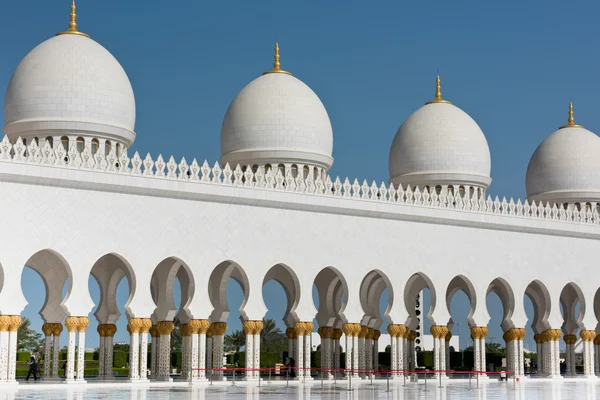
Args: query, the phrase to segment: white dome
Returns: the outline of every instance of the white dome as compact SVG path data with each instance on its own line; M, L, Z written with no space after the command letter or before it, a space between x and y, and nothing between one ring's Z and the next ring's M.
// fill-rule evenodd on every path
M118 61L101 45L89 38L75 34L66 34L53 37L37 46L24 57L11 78L6 94L4 114L5 122L4 133L12 140L20 136L25 137L67 134L106 138L121 141L128 146L135 140L134 128L136 111L134 95L129 79Z
M332 164L333 135L330 121L326 110L318 97L308 86L298 79L286 73L267 73L254 80L239 92L229 107L224 118L221 135L222 164L228 162L232 165L259 165L283 163L294 163L328 169Z
M556 203L569 203L593 201L600 201L600 138L588 130L581 127L567 127L553 133L541 143L535 151L529 163L526 176L526 185L527 197L532 200Z
M489 147L483 132L474 120L460 109L449 103L440 101L428 103L409 116L399 129L392 143L389 158L390 181L395 184L418 186L451 185L470 185L487 188L491 182L490 174L491 164Z

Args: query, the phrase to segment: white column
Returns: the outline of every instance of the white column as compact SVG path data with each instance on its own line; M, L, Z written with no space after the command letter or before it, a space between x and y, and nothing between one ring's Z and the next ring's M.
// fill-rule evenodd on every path
M106 347L105 349L106 338L103 331L100 331L102 325L98 325L99 339L99 348L98 371L98 378L102 378L106 376L106 362L105 357Z
M144 323L141 330L140 337L140 365L139 369L140 371L139 378L142 380L147 380L148 378L147 368L148 362L147 360L148 356L148 334L150 329L152 325L150 319L144 319ZM110 339L112 340L112 336Z
M18 329L21 324L21 316L11 316L11 324L9 328L9 347L8 370L8 382L16 382L16 374L17 352L17 333Z
M596 336L595 331L589 330L581 330L580 336L583 342L583 357L584 375L587 379L594 376L594 344L593 342Z
M190 380L191 366L191 336L189 335L189 331L186 324L180 325L180 330L182 337L182 358L181 375L181 379L186 380Z
M52 345L52 330L46 331L44 326L43 328L45 335L45 341L44 364L44 377L48 379L51 375L51 369L52 361L51 363Z
M447 342L444 334L444 336L439 338L440 355L440 368L442 372L441 373L442 377L447 375L445 371L447 370L446 364L447 352Z
M450 369L450 342L451 334L447 334L443 341L445 353L444 362L444 369Z
M254 379L260 379L260 354L261 344L260 339L261 341L260 330L253 335L254 342L253 355L254 360L253 361L253 365L254 371L251 373ZM261 324L261 331L262 329L262 323L260 320Z
M136 318L132 318L128 324L127 329L130 334L130 342L129 365L129 380L139 380L139 332L141 327L137 325L139 325L139 320Z
M76 338L79 321L79 317L68 317L65 322L69 333L68 336L67 371L65 373L67 382L71 382L75 380L76 341L77 337Z
M367 326L361 326L361 331L357 339L358 349L358 371L359 371L358 375L362 377L366 377L366 371L365 373L366 366L365 347L366 341L365 337L368 330Z
M304 375L306 379L311 377L311 349L312 351L311 344L311 337L312 329L305 331L304 342L304 352L305 350L304 359ZM311 328L313 325L311 322L310 324Z
M295 358L296 360L295 364L296 368L298 368L296 376L300 379L300 377L304 376L304 338L303 331L298 334L296 344L296 354Z
M157 328L154 324L150 330L151 338L151 350L150 373L150 378L155 379L157 375L157 371L159 346L159 340L158 335Z
M80 326L78 333L78 338L77 369L77 381L84 381L85 361L85 329L87 328L87 324L84 329Z
M359 377L359 371L360 365L359 361L360 349L358 344L359 342L359 338L357 333L356 335L352 337L353 346L352 363L354 368L353 373L353 377Z
M367 371L367 375L369 376L373 374L373 343L372 334L370 333L365 339L365 364Z
M378 372L379 370L379 346L378 341L381 334L379 330L376 330L375 332L373 348L373 362L375 371Z
M213 369L213 349L214 345L213 340L212 333L210 330L207 334L206 345L206 362L207 376L212 376L213 374L212 367Z
M190 328L191 362L190 368L191 372L191 380L197 380L199 376L199 345L198 330Z
M9 354L9 339L8 322L5 326L3 323L5 321L0 321L0 360L5 360L4 362L0 362L0 381L6 382L8 379L8 364L6 360L8 360ZM9 316L0 316L3 319Z
M334 357L333 362L333 367L336 371L334 373L338 374L339 373L341 357L340 350L340 333L338 328L334 329L335 335L334 343L333 356Z
M52 378L58 378L59 365L60 359L59 361L60 343L60 334L62 331L62 323L60 324L54 324L53 341L53 348L52 371Z
M170 343L171 333L175 327L172 321L159 321L157 327L159 338L159 349L156 379L160 381L170 381Z
M244 321L243 325L242 325L244 333L246 334L245 356L246 379L253 379L254 375L252 371L254 367L254 321Z
M391 365L390 367L393 372L390 374L390 379L395 379L397 376L397 371L400 369L398 363L398 352L397 345L398 347L397 334L396 329L397 325L388 325L388 331L390 335L390 351Z
M207 327L203 327L200 331L198 335L197 343L198 349L198 370L197 379L206 379L207 373L206 369L207 367L206 363L207 345L207 340L206 335ZM209 321L203 320L206 321L207 326Z
M596 377L600 375L600 336L596 336L593 343L595 352L594 353L595 373Z
M521 332L517 340L515 340L516 344L515 346L515 350L518 354L513 358L515 358L518 368L517 367L519 377L524 377L525 375L524 357L523 340L525 336L525 328L519 328Z
M216 322L212 324L214 336L213 337L213 360L214 376L218 379L223 379L223 348L224 336L223 336L227 329L227 324L223 322Z
M105 377L113 377L113 350L114 342L113 344L115 334L117 329L116 325L113 324L109 326L107 331L107 335L104 339L105 343Z
M289 358L293 358L295 353L294 352L294 347L295 335L294 328L287 328L286 331L286 335L288 339L288 356Z
M321 346L320 350L321 358L321 367L322 369L321 374L323 377L323 379L330 379L332 373L331 371L332 367L331 363L333 359L331 355L332 350L331 343L332 339L330 337L334 329L325 327L326 331L321 336Z
M536 344L537 364L537 375L541 376L544 375L543 345L542 340L542 335L538 333L534 334L534 339Z
M405 352L406 347L405 344L405 336L408 329L407 327L401 324L399 326L399 330L396 338L391 338L392 341L396 342L396 354L397 359L396 364L397 364L395 369L401 371L396 375L401 378L404 373L407 355Z
M436 371L435 375L438 376L440 372L436 372L441 369L440 360L440 354L442 351L442 349L440 349L440 342L438 334L434 334L433 343L434 341L434 370Z

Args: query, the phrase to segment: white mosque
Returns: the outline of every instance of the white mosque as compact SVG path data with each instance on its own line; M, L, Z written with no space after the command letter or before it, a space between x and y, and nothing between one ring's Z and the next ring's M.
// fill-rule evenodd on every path
M261 322L266 312L261 287L272 279L283 285L287 298L286 322L290 349L299 368L310 368L310 335L317 328L321 338L322 366L339 368L339 342L345 345L347 374L369 376L377 366L379 329L386 320L391 338L392 370L414 369L417 321L416 297L427 287L432 305L426 312L432 330L436 370L446 370L450 324L449 302L456 291L464 291L470 302L469 325L475 348L475 370L485 370L485 343L489 317L485 299L493 291L501 298L509 369L523 377L523 341L527 320L522 299L528 295L534 306L533 326L540 361L538 376L559 379L559 341L567 342L567 375L574 375L574 343L582 339L585 379L600 374L598 328L600 296L595 254L600 254L600 137L575 123L571 104L567 123L549 136L533 153L526 175L527 200L492 198L485 194L490 184L490 151L483 131L468 114L442 97L438 76L435 97L400 124L389 154L389 178L372 183L327 175L332 163L333 131L326 109L312 89L281 67L276 46L274 67L245 86L229 106L221 129L221 162L142 156L131 148L135 140L136 99L123 67L106 49L78 29L73 2L69 29L41 43L27 54L15 70L6 92L4 137L0 144L0 302L0 383L15 383L16 334L26 302L21 289L22 270L26 266L40 273L47 291L41 314L46 338L44 376L58 377L59 336L64 327L69 331L66 382L82 382L86 335L100 335L100 378L111 375L113 338L119 316L115 289L124 278L129 283L127 314L131 348L130 380L147 380L148 344L151 340L150 380L169 381L170 338L177 313L181 319L184 351L184 379L206 381L206 369L222 367L223 340L229 309L226 296L228 279L239 281L245 296L240 311L247 336L247 368L259 366ZM90 273L101 287L101 299L96 312L88 288ZM385 288L390 296L387 308L382 315L378 304ZM181 304L174 304L174 280L181 282ZM91 317L99 322L98 332L86 332ZM314 284L321 299L317 310L312 298Z

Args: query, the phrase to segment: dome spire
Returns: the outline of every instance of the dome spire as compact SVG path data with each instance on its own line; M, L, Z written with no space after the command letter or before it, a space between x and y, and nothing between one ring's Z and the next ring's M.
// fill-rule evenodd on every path
M583 126L575 124L574 118L573 105L572 101L570 101L569 106L569 110L568 123L565 125L560 127L560 129L565 128L583 128Z
M451 102L442 99L441 87L441 83L439 74L438 73L436 80L436 89L435 98L431 101L427 102L426 104L438 103L442 103L451 104Z
M281 73L285 74L292 75L290 72L282 70L281 67L280 62L280 58L278 42L277 41L275 46L274 53L274 66L272 70L264 72L263 75L273 73Z
M82 36L90 38L89 37L89 35L78 31L77 29L76 14L76 9L75 0L72 0L71 9L69 28L67 31L57 33L56 35L73 34Z

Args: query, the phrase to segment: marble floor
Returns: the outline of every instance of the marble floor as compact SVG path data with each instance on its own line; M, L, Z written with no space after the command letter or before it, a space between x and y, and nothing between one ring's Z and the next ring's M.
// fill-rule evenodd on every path
M582 379L552 381L539 379L531 379L521 383L492 381L477 388L475 381L469 384L468 380L453 380L446 382L440 387L431 380L426 386L423 381L416 383L391 382L389 391L385 381L377 381L373 384L364 381L355 385L349 390L347 382L342 382L321 386L319 381L305 382L292 382L288 387L285 382L262 383L260 387L255 383L238 382L233 387L230 381L212 385L190 385L184 382L177 382L169 384L155 384L99 383L91 382L81 385L29 383L10 388L0 388L0 400L26 399L33 400L56 400L60 399L77 400L81 399L166 400L242 400L275 399L298 400L318 399L323 400L368 400L383 399L387 400L448 399L506 399L525 400L544 399L569 400L596 399L600 393L600 380L587 381Z

